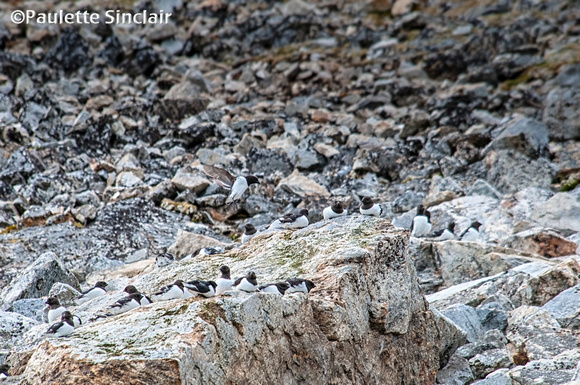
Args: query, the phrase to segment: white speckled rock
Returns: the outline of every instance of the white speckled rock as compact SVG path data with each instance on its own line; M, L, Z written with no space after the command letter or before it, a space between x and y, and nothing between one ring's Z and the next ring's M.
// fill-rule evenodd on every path
M227 264L235 277L254 269L261 284L295 276L313 280L317 286L307 295L300 293L282 296L265 293L235 293L209 299L197 298L159 302L89 324L78 329L68 338L46 341L36 348L30 357L13 363L27 384L55 383L84 384L90 377L93 384L129 383L134 384L209 384L243 383L276 384L284 383L385 384L434 383L439 361L440 338L434 317L420 292L413 265L406 252L409 232L396 229L385 220L368 217L349 217L342 221L320 222L298 231L284 231L258 235L252 241L222 255L207 256L173 264L135 277L131 283L146 294L177 279L211 278L216 276L220 265ZM101 307L108 301L113 302L117 293L97 298L93 308ZM78 308L79 314L90 308L90 301Z

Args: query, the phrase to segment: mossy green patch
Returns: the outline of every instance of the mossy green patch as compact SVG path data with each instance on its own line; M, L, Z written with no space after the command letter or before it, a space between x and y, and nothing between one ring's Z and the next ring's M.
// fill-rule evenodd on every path
M575 189L580 183L580 180L573 178L571 178L566 181L567 182L562 183L561 188L560 190L563 192L571 191Z

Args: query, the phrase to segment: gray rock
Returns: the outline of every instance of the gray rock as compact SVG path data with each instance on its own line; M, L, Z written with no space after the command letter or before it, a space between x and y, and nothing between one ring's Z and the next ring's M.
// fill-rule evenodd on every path
M18 341L24 333L34 326L38 324L35 320L14 312L10 312L0 311L0 349L11 349Z
M580 325L580 295L577 294L580 292L580 285L577 285L562 292L544 305L541 309L546 311L555 319L556 319L563 328L578 329Z
M553 385L565 384L573 379L576 375L578 371L578 363L580 360L580 349L572 349L561 353L551 359L543 359L531 361L524 366L519 366L510 370L510 375L515 383L523 385L536 385L540 377L543 383Z
M205 247L214 247L218 246L225 247L224 243L216 239L203 235L181 230L179 230L174 243L169 247L167 251L179 258L180 258L193 253Z
M45 304L45 300L42 298L31 298L29 299L24 299L18 300L13 302L12 307L10 311L21 314L38 322L43 322L43 308Z
M487 196L491 197L495 199L502 199L502 194L496 189L486 181L482 179L477 179L469 189L467 195L478 195Z
M518 121L508 126L488 145L484 151L485 154L490 150L514 150L522 153L529 157L534 159L547 154L549 138L548 137L548 127L543 123L533 119L526 118Z
M38 257L34 263L23 271L12 281L10 285L3 289L0 297L2 300L1 308L5 310L10 308L16 300L27 298L35 298L45 296L49 293L50 289L54 283L59 282L67 283L75 287L80 288L77 278L66 269L61 259L54 252L46 252Z
M576 86L571 88L556 88L551 90L548 94L545 101L545 107L543 115L543 122L548 126L549 130L550 139L555 140L562 140L576 139L580 138L580 93Z
M504 368L495 371L487 375L485 379L477 381L472 383L472 385L513 385L513 382L509 374L509 370Z
M499 304L495 302L487 302L479 306L476 310L477 313L480 318L482 326L485 330L495 330L504 331L508 324L507 320L508 318L507 313L503 307Z
M475 378L471 370L468 360L458 355L453 355L445 367L437 372L437 383L441 385L463 385L470 384Z
M207 178L196 173L189 172L183 169L180 169L171 180L171 181L176 188L181 191L185 190L189 190L196 194L206 189L211 183Z
M461 304L457 304L447 308L442 313L450 319L467 334L467 340L470 342L475 342L483 336L485 331L482 324L479 316L473 307Z
M544 203L536 207L531 214L531 219L543 226L566 232L580 232L580 200L571 193L564 192L555 195Z
M545 158L540 158L536 160L531 159L519 152L511 150L490 151L485 158L488 169L486 179L502 193L514 193L528 187L532 187L549 188L556 173L556 169L555 165Z
M422 204L423 199L425 198L425 194L421 192L420 193L416 193L408 189L403 195L394 200L392 208L394 213L400 213L415 209L418 205Z
M48 295L50 297L54 297L58 299L61 304L66 306L74 304L75 300L81 295L80 291L67 284L62 283L57 281L52 287Z
M513 366L509 352L505 349L491 349L475 356L469 360L469 364L475 377L478 378L483 378L494 371L501 368L508 368Z
M467 342L467 334L450 319L434 307L430 305L430 309L434 314L438 331L441 338L440 361L440 366L446 366L450 358L456 350Z

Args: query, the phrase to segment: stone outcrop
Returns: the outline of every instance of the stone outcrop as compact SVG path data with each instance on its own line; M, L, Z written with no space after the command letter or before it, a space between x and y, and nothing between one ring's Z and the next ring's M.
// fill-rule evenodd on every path
M207 299L194 298L153 303L121 315L90 323L78 329L68 338L44 341L32 353L29 359L16 363L22 382L29 384L85 384L89 377L93 383L112 384L224 384L228 383L371 384L433 384L438 367L441 344L440 330L454 329L430 311L417 283L415 269L407 254L408 232L394 227L384 220L366 217L348 217L314 224L303 230L264 233L245 244L222 255L200 257L176 263L136 277L131 282L143 292L151 292L177 279L212 278L223 263L229 265L234 275L242 275L251 269L257 273L259 283L273 282L292 277L303 277L313 280L317 286L308 295L297 293L282 296L265 293L238 293ZM115 294L107 294L110 300L96 299L94 308L113 302Z

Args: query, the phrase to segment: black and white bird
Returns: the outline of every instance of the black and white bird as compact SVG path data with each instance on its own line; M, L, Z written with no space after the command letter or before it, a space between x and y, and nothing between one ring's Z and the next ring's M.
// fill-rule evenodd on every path
M247 292L254 292L258 290L258 287L256 275L254 272L250 272L244 277L237 278L234 282L233 287L235 290Z
M281 226L285 229L297 229L307 227L309 223L308 216L309 213L307 209L302 209L299 214L287 214L279 219Z
M300 292L308 294L316 285L311 281L306 279L294 278L290 278L285 281L289 284L289 288L285 291L288 294L296 292Z
M258 289L260 292L269 293L273 293L283 295L288 290L290 286L288 282L279 282L277 283L269 284L260 286Z
M453 221L448 224L447 228L432 233L431 237L438 241L452 240L456 239L456 237L454 233L455 225L455 221L454 223Z
M245 225L245 229L244 233L241 238L241 242L242 244L245 243L255 236L257 232L257 230L253 225L248 223L248 224Z
M229 267L224 265L220 267L221 276L216 280L217 285L216 290L216 295L220 295L232 289L234 282L230 275L230 271Z
M155 301L161 301L184 298L184 285L182 280L178 280L174 283L163 287L157 292L151 295Z
M106 294L106 289L107 283L103 281L99 281L95 283L94 287L91 288L83 292L82 293L78 298L79 301L85 301L102 296Z
M170 265L170 264L174 263L176 259L175 256L168 252L157 255L155 261L155 265L158 269L159 268Z
M49 323L55 322L61 319L61 315L67 310L64 306L61 305L57 298L53 297L49 297L45 303L46 304L47 304L49 309L48 312L47 318Z
M257 177L252 175L235 177L224 169L213 166L204 165L203 169L206 175L213 179L218 185L230 191L230 193L226 200L226 204L236 204L251 184L259 184Z
M480 239L480 232L479 230L482 225L480 222L476 221L471 223L470 227L463 232L460 236L459 239L463 241L474 242L478 242Z
M331 205L323 210L323 214L324 220L327 220L332 219L338 217L347 215L347 210L344 209L341 202L339 201L334 201Z
M362 198L362 203L359 210L362 215L376 216L378 217L383 214L383 209L381 205L379 204L374 203L371 197L366 196Z
M139 307L144 296L143 294L139 293L133 293L116 301L109 309L112 314L119 314L124 313Z
M62 337L70 335L74 331L75 327L73 318L72 314L68 311L64 311L61 316L61 321L52 325L44 334L50 335L56 337Z
M130 295L133 294L140 294L141 296L140 300L139 301L140 306L142 306L150 304L153 302L149 297L142 293L133 285L129 285L125 287L124 292Z
M184 283L184 288L192 294L192 296L200 295L207 298L215 296L216 294L217 283L213 281L204 281L195 280Z
M6 364L2 364L4 365L0 365L0 382L9 376L10 365Z
M418 237L426 236L431 232L432 226L430 222L430 212L425 209L423 205L419 205L417 208L417 212L413 220L411 227L411 236Z
M217 246L215 247L205 247L199 250L199 252L198 256L217 255L222 254L226 251L221 247Z

